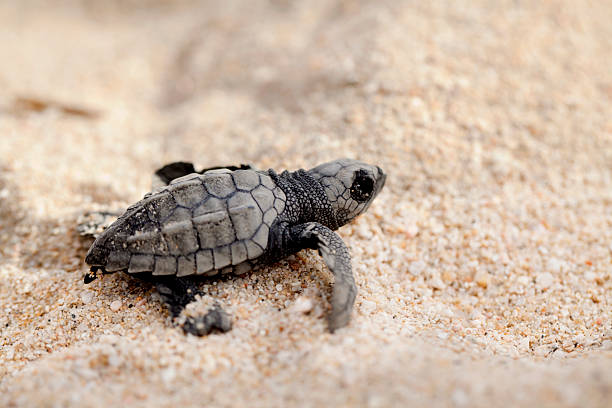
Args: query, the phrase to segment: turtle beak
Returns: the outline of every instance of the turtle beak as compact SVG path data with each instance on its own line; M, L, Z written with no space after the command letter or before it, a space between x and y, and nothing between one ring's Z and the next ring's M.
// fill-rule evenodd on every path
M383 171L379 166L376 166L378 173L378 177L377 177L379 181L378 182L379 185L377 191L378 189L378 193L382 189L385 184L386 180L386 175Z

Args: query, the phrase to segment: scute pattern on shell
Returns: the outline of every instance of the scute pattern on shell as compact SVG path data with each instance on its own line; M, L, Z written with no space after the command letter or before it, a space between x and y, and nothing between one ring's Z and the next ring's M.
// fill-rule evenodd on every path
M200 174L194 173L174 180L168 185L149 194L142 200L131 207L114 230L115 236L100 242L108 247L109 255L105 267L108 272L126 270L130 273L150 272L154 275L167 275L186 276L195 274L211 276L220 272L244 273L251 269L255 259L261 256L267 248L270 227L285 208L286 196L267 173L253 170L238 170L233 172L221 169Z

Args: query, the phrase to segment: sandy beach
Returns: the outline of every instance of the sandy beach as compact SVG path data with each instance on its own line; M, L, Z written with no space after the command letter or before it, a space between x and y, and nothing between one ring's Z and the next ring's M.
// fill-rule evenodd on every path
M57 0L0 2L0 243L0 407L204 406L209 407L381 407L402 406L447 407L535 406L548 407L610 407L612 396L612 4L586 1L288 1L130 1ZM78 218L89 211L123 210L150 190L152 171L166 163L183 159L203 167L249 163L261 169L306 169L341 156L354 158L383 167L388 176L385 188L365 215L337 231L350 248L358 293L350 325L331 335L325 326L333 278L316 251L308 250L245 276L203 282L201 299L184 313L197 313L217 301L233 315L233 331L200 338L185 334L175 326L153 286L125 274L111 274L84 286L85 254L92 241L77 234Z

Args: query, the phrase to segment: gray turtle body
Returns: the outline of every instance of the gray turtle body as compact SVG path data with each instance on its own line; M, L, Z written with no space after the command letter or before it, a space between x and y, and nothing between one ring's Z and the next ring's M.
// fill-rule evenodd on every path
M348 323L356 292L348 250L338 235L332 232L366 210L384 184L386 177L380 168L348 159L341 159L318 166L309 171L284 172L279 175L272 170L260 171L247 166L207 169L197 173L189 163L172 163L157 172L157 188L129 208L95 240L86 257L92 272L85 277L86 284L94 279L98 270L108 273L120 271L155 280L162 296L175 316L194 298L193 278L228 273L243 274L263 263L271 263L305 248L317 248L335 277L330 326L332 330ZM194 334L205 334L215 328L227 331L229 319L218 308L198 321L188 321L184 330Z
M267 248L270 228L285 208L286 197L267 172L248 170L211 170L202 174L194 173L172 180L169 185L158 189L128 209L124 215L101 235L91 249L87 257L88 264L103 266L106 272L125 271L131 274L149 272L153 275L174 275L178 277L193 275L213 276L219 273L244 273L250 270Z

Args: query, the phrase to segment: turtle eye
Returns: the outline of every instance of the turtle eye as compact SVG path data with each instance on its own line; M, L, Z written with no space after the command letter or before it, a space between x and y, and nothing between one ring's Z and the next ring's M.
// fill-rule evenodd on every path
M350 189L350 194L352 198L359 202L363 202L368 201L371 197L374 187L374 179L367 172L363 170L358 170L355 174L354 180Z

